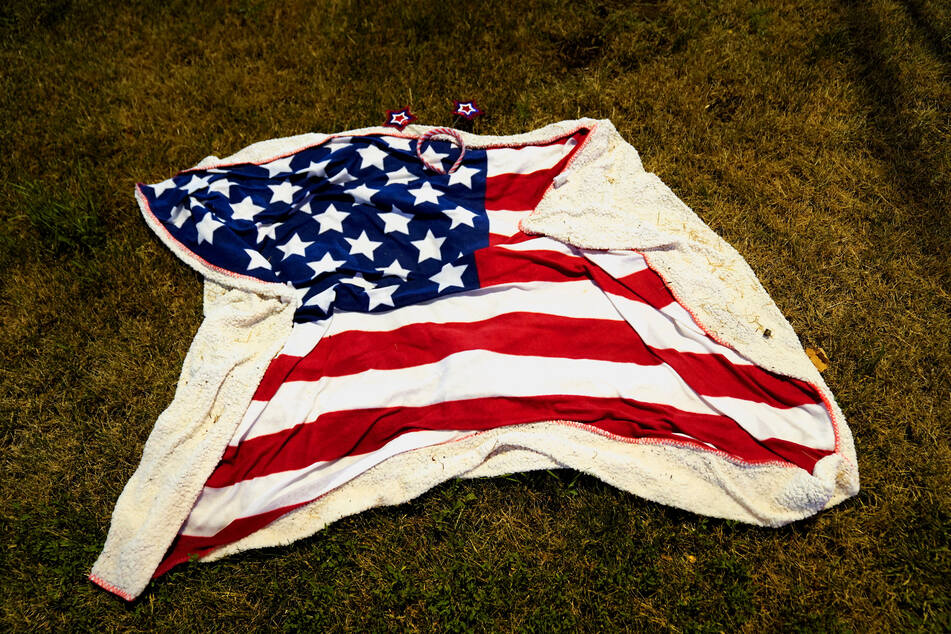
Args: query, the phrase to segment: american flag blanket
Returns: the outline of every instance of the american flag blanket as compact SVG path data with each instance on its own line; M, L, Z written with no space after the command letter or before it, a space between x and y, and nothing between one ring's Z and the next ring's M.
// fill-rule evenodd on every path
M511 137L425 134L430 128L368 129L329 135L305 135L256 144L225 160L212 157L164 182L137 186L136 195L147 223L164 243L206 279L205 318L185 362L175 400L155 425L138 468L118 500L106 545L89 578L130 601L155 577L192 557L209 561L244 549L285 543L313 533L333 520L377 505L401 503L452 477L480 477L533 469L570 467L652 500L704 514L774 527L808 516L857 493L858 477L851 435L828 388L803 352L795 334L742 259L640 163L640 158L607 121L578 120Z

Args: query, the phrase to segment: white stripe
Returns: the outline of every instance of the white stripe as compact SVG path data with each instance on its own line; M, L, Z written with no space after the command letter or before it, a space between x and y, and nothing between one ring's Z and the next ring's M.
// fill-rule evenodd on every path
M318 462L301 469L282 472L242 481L230 486L220 488L204 487L181 533L192 536L212 536L240 517L248 517L291 505L310 501L343 484L392 456L419 448L458 439L474 432L453 430L411 432L401 435L380 449L366 454L345 457L337 460ZM820 425L819 420L827 421L825 409L820 405L807 405L782 411L783 426L794 430L793 437L785 439L821 449L832 449L834 445L830 424ZM742 420L754 422L753 428L746 429L757 438L780 438L775 429L757 429L766 426L751 406L764 406L734 399L715 398L717 409L739 413ZM826 429L828 438L818 442L813 437L807 437L797 425L805 424L812 429ZM674 433L685 438L692 438L684 434ZM709 443L702 443L713 448Z
M732 349L718 343L705 335L685 311L681 312L674 308L669 311L660 311L645 303L632 300L609 293L604 293L605 298L615 306L619 312L649 347L674 349L682 352L706 354L720 354L729 362L738 365L754 365ZM675 318L679 313L690 321Z
M472 431L422 431L403 434L374 452L331 461L315 463L303 469L281 472L243 481L231 486L219 488L204 487L181 532L191 536L213 536L235 519L252 516L283 507L312 500L341 485L388 458L407 451L457 439L474 432Z
M598 251L590 249L579 249L580 254L596 265L615 279L619 279L644 270L648 268L646 261L642 255L633 251Z
M573 246L546 236L541 236L520 242L508 244L497 245L491 248L498 249L502 249L510 251L552 251L564 254L578 256L580 250Z
M513 312L531 312L578 318L620 319L618 312L600 289L585 280L570 282L523 282L497 285L435 298L421 303L402 307L382 313L371 314L352 312L337 312L326 336L348 331L385 332L416 323L436 323L475 322Z
M323 337L332 319L332 318L312 322L300 323L295 323L292 328L291 332L281 352L284 355L303 357L310 353L319 340Z
M489 233L506 236L512 236L519 232L519 222L529 214L529 211L489 210L486 211L489 223Z
M326 377L310 382L290 382L283 384L249 430L245 439L278 432L315 419L323 413L367 408L404 407L422 407L443 402L503 396L528 397L554 394L608 398L630 398L641 402L665 404L685 412L728 415L757 439L777 438L821 449L832 448L835 442L822 405L807 405L790 408L781 408L731 397L711 397L699 395L669 365L644 366L610 361L510 355L476 349L452 354L434 363L392 370L369 370L348 376Z
M472 323L514 312L528 312L583 319L626 320L649 347L701 354L721 354L732 363L739 365L751 365L750 361L706 336L687 313L675 303L660 311L646 304L604 292L585 280L574 282L535 282L504 284L455 294L378 314L336 312L331 319L320 322L326 337L352 331L386 332L417 323ZM235 446L245 437L263 410L263 403L253 400L230 443ZM318 329L301 329L300 342L294 350L309 351L314 345L313 337L318 337Z
M684 310L683 315L691 321L682 324L676 309L669 315L645 303L606 293L586 280L570 282L527 282L496 285L437 298L418 304L376 314L340 312L335 314L326 336L352 331L379 332L391 331L414 323L472 323L513 312L528 312L575 318L618 320L619 316L628 322L648 347L702 354L719 353L732 363L746 365L752 364L731 349L712 340L699 329Z
M391 370L368 370L351 375L323 378L310 382L287 382L280 387L245 439L277 432L317 418L322 413L364 408L403 407L421 407L449 401L505 396L526 397L554 394L597 397L639 396L639 401L663 396L664 403L685 411L711 414L711 408L698 401L693 392L668 365L642 366L609 361L511 355L476 349L458 352L433 363Z
M577 141L573 138L564 143L541 146L526 146L519 148L490 148L486 150L487 160L487 177L491 177L506 174L529 174L538 171L552 168L577 145Z

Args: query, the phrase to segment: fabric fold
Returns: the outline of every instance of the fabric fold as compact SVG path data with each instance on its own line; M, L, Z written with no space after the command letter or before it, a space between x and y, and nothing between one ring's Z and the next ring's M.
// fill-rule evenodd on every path
M572 468L650 500L703 514L773 527L802 519L856 494L859 484L852 437L832 394L803 351L798 338L745 261L651 172L608 121L580 119L505 138L460 133L469 151L457 174L427 174L415 157L415 142L429 127L412 125L400 134L384 127L260 142L224 159L210 158L161 184L137 187L137 197L147 223L172 251L206 278L205 318L186 359L175 399L158 420L136 471L118 500L105 547L90 576L94 582L128 600L140 595L153 575L195 556L207 562L249 548L283 544L312 534L336 519L379 505L403 503L451 477L477 478L533 469ZM454 161L455 146L434 142L427 151L433 161Z

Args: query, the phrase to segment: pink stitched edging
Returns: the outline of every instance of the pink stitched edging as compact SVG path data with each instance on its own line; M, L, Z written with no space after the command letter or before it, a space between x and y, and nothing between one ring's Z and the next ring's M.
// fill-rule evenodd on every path
M697 444L687 441L652 439L627 439L593 428L588 430L622 442L636 441L648 444L661 444L694 448L713 453L741 465L773 464L786 467L801 468L791 463L766 460L762 461L741 459L702 444ZM687 312L702 331L714 341L739 354L736 348L710 332L674 291L666 279L656 267L652 265L647 255L634 249L629 250L642 256L650 269L660 278L677 303ZM825 391L816 383L806 380L804 381L817 392L832 424L835 440L833 455L838 455L851 463L841 452L840 421ZM586 128L589 132L572 152L567 163L560 173L567 172L595 133L599 123L589 125L580 125L570 132L555 137L548 142L571 136ZM537 206L518 223L519 231L531 235L540 235L524 231L522 223L537 213ZM554 187L554 179L542 195L543 200ZM568 421L550 421L578 425Z
M707 329L694 313L685 304L656 267L652 265L650 259L645 252L629 249L633 252L643 257L649 269L653 271L662 281L676 301L691 317L694 321L710 339L740 354L733 346ZM840 453L841 446L839 424L838 418L824 390L817 384L808 380L803 381L814 389L819 395L832 423L835 440L833 455L837 454L849 462L848 458ZM799 378L784 375L788 378Z
M102 588L120 597L129 602L134 601L135 597L132 595L107 582L94 574L90 573L88 579Z
M299 506L276 518L269 523L249 534L234 541L214 547L204 555L198 558L198 561L203 561L209 556L222 548L236 543L248 537L272 524L293 514L302 511L331 493L350 483L356 478L368 472L364 471L353 478L332 488L309 501L304 502ZM442 441L414 449L409 449L392 455L370 468L371 469L383 464L394 457L422 449L455 443L481 434L488 430L477 430L454 439ZM351 513L340 518L347 517L357 513ZM444 430L448 431L462 431L460 430ZM313 534L321 529L316 529ZM152 577L150 581L156 578Z
M568 137L573 136L582 130L587 130L587 134L583 138L577 147L571 151L567 162L559 174L563 174L570 169L583 149L594 135L599 126L598 122L591 125L580 125L570 132L557 136L546 143L550 143ZM520 231L529 235L544 235L527 232L523 229L522 223L530 218L537 213L538 205L518 221L517 227ZM552 182L547 186L539 200L543 200L555 186L555 178Z
M566 420L544 420L531 423L522 423L483 430L473 431L457 438L414 449L410 449L393 455L374 466L380 466L396 456L442 445L451 445L493 431L504 428L538 424L557 424L587 432L630 445L647 445L664 446L714 455L742 468L769 467L800 468L791 463L772 460L743 460L721 450L709 447L698 441L688 439L632 438L620 436L584 423ZM331 493L350 483L352 479L327 491L272 521L268 526L295 513L302 512ZM247 535L239 540L218 546L199 558L201 562L218 550L251 536ZM360 513L361 511L343 516L339 519ZM316 534L320 529L315 529L310 535Z
M302 145L292 150L257 161L246 160L229 162L222 162L189 168L179 171L175 176L196 171L209 170L240 165L261 165L290 156L299 152L329 143L338 138L367 137L392 137L413 140L418 140L425 133L419 134L396 133L382 127L372 131L357 133L342 132L333 134L318 142L307 145ZM549 138L532 139L518 142L506 143L499 142L482 145L477 143L467 143L467 147L479 149L515 148L549 144L566 137L571 136L584 129L594 132L598 127L598 123L594 121L590 123L580 123L573 128L569 128L567 132L556 130L554 135ZM589 137L588 137L574 150L576 156ZM570 166L574 159L573 157L566 166L565 170ZM524 134L529 135L539 130L534 130ZM478 139L480 135L470 135Z
M141 211L147 222L163 243L167 246L181 259L198 272L213 279L215 275L222 275L247 285L251 290L269 295L275 294L281 297L289 297L288 286L279 282L268 282L252 276L243 275L223 268L208 262L172 235L161 220L153 213L141 187L148 185L136 183L136 196ZM290 156L299 152L329 143L338 138L369 137L393 137L419 141L428 131L418 135L410 134L394 134L386 130L353 134L345 132L328 136L319 142L301 146L283 153L258 161L244 161L222 162L209 165L192 167L178 172L176 176L196 171L204 171L239 165L261 165ZM547 144L572 135L583 129L589 130L589 134L574 150L563 171L567 170L597 127L595 123L590 125L579 124L568 132L562 132L548 139L527 140L522 142L489 144L483 146L471 145L477 149L512 148ZM459 133L451 128L435 128L450 130ZM544 197L553 184L545 191Z
M278 290L278 295L286 295L288 286L279 282L268 282L252 276L243 275L215 265L204 259L170 233L163 223L152 211L145 195L142 189L143 183L136 183L136 196L141 210L149 225L161 240L177 255L187 263L200 272L209 272L226 276L249 283L254 286L260 285L260 289L268 294Z

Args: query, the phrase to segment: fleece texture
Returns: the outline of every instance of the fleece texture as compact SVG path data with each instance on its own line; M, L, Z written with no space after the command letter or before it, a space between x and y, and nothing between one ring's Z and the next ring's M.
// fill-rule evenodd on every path
M590 129L589 138L520 228L525 232L544 235L585 249L638 251L667 284L677 300L709 335L765 369L810 383L818 390L831 416L835 434L835 452L819 461L812 473L786 464L747 464L716 451L646 439L623 439L568 421L543 421L475 433L455 441L399 454L249 536L214 551L202 560L210 561L251 548L285 544L314 533L335 520L377 506L402 503L453 477L477 478L537 469L572 468L644 498L698 513L765 526L780 526L812 515L858 493L859 479L852 436L829 388L805 354L797 336L743 258L699 219L657 176L645 171L637 151L623 140L609 121L583 119L557 123L526 134L504 137L482 136L459 132L467 147L515 146L555 139L582 127ZM118 500L105 546L90 575L95 583L131 601L141 593L187 517L205 481L216 466L245 411L267 365L287 341L300 297L291 287L227 273L185 252L142 206L146 221L175 253L205 277L205 317L186 358L174 400L157 421L136 470ZM331 135L309 134L256 143L227 158L208 157L195 167L269 160L340 135L395 134L391 128L370 128ZM413 125L399 134L414 140L433 128Z

